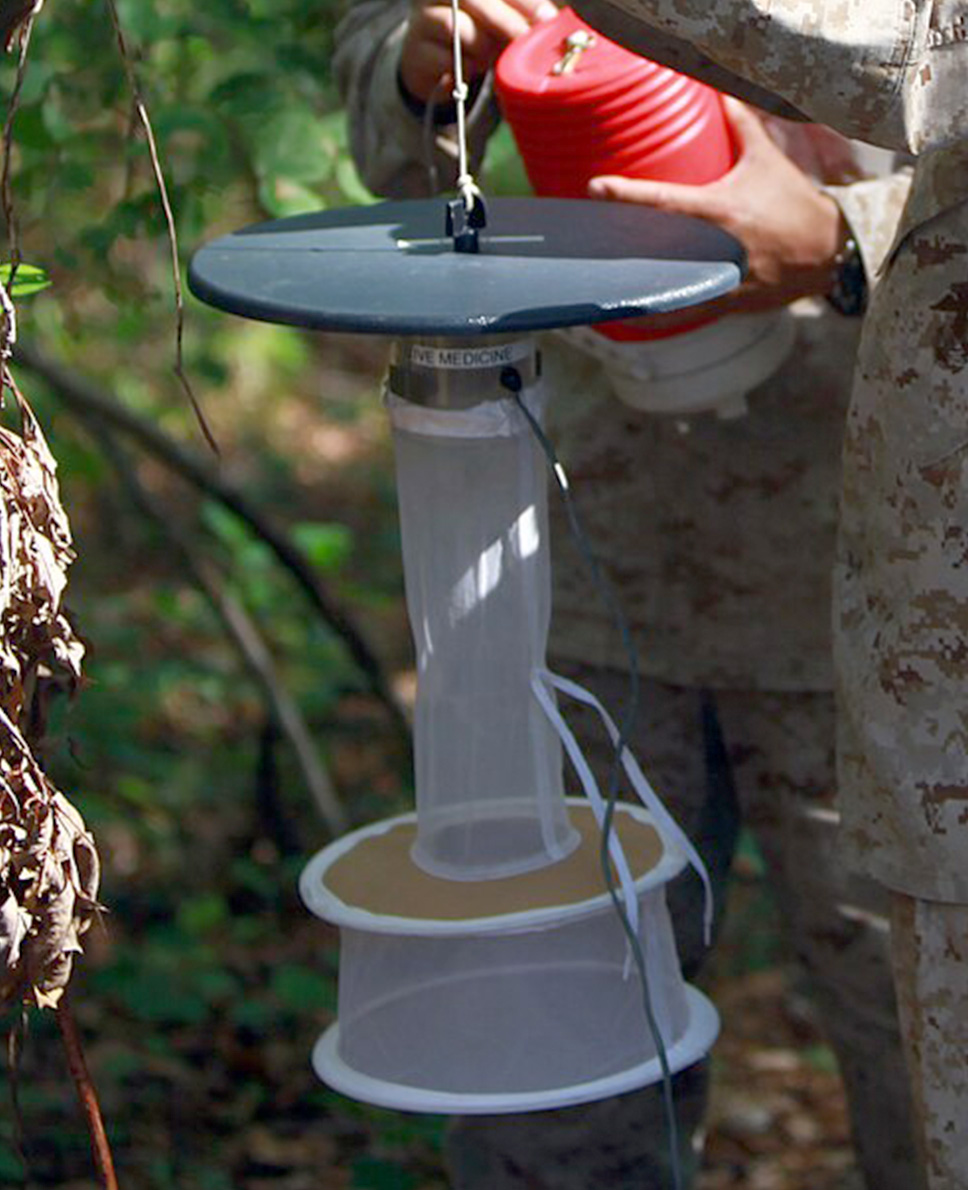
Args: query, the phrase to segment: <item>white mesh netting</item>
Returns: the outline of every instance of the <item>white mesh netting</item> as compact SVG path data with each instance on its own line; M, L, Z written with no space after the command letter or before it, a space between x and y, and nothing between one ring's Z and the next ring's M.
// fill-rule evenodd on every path
M563 857L578 840L569 824L563 795L561 750L556 734L531 692L532 673L543 666L551 607L545 468L525 420L511 399L492 401L462 411L425 409L389 394L388 403L393 421L407 604L417 657L418 685L415 719L416 796L419 826L413 859L428 871L454 879L481 879L525 871Z

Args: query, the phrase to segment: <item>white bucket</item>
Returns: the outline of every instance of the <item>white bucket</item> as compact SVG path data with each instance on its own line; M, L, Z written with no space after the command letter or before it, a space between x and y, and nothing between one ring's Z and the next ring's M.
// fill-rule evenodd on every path
M557 332L605 364L615 395L630 407L649 413L684 416L710 411L725 419L741 416L747 411L746 395L773 375L787 358L795 342L795 320L787 309L762 313L726 316L687 332L660 339L630 342L608 340L586 326Z

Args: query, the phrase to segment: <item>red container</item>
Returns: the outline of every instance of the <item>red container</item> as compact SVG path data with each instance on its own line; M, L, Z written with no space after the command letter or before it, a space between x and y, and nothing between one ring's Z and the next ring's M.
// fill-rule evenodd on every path
M540 23L509 45L496 64L496 90L502 111L510 126L535 193L548 197L585 198L589 179L606 174L700 185L716 180L731 168L735 156L720 94L695 81L626 50L589 28L572 10L564 8L553 21ZM665 336L614 323L597 328L605 335L616 340L647 339ZM572 55L562 71L569 49L568 38L575 34L586 36L586 47ZM676 329L678 334L706 323L701 319Z

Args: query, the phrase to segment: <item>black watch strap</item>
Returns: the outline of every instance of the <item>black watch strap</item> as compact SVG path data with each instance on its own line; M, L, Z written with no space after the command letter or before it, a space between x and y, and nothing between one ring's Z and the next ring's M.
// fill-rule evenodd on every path
M858 243L853 235L849 234L841 251L836 258L833 282L826 296L828 303L840 314L849 317L858 317L864 314L867 307L868 287L866 271Z

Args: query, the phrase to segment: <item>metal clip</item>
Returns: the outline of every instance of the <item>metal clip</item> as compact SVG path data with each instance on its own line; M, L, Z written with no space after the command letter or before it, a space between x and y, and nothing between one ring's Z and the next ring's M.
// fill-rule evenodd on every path
M570 34L565 41L565 51L562 57L552 68L552 74L559 75L570 73L575 67L581 54L595 44L596 38L594 34L588 31L580 29Z
M452 238L454 250L459 253L476 254L479 250L479 231L487 225L486 209L482 195L476 194L472 208L468 208L464 197L455 198L446 202L446 234Z

